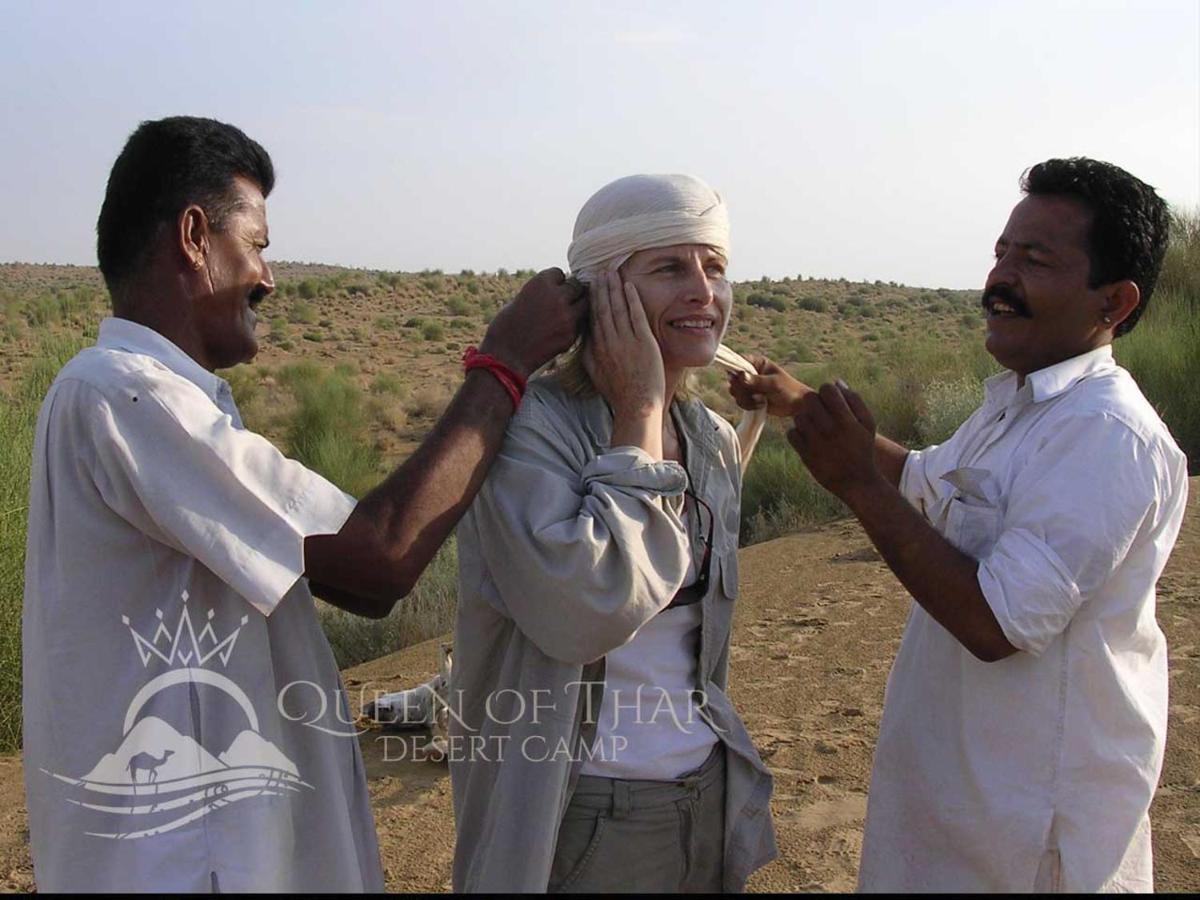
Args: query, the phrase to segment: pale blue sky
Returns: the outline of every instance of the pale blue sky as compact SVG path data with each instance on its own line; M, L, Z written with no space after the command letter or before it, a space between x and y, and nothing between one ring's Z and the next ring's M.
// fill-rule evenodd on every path
M0 0L0 119L0 193L9 209L0 220L0 259L94 264L94 226L108 170L128 133L143 119L187 112L234 122L271 151L280 179L268 203L273 257L396 270L563 266L575 214L591 192L613 178L639 171L681 171L699 175L727 196L733 224L732 276L800 274L967 288L980 286L1025 166L1050 156L1088 155L1118 163L1157 187L1170 203L1200 206L1200 2L789 2L504 2L85 2Z

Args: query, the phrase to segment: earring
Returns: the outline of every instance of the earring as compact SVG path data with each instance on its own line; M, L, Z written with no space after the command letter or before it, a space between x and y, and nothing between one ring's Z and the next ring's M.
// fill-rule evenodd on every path
M203 265L203 258L198 258L193 260L193 268L198 271Z
M1107 325L1112 323L1112 318L1107 314L1102 315L1102 322Z

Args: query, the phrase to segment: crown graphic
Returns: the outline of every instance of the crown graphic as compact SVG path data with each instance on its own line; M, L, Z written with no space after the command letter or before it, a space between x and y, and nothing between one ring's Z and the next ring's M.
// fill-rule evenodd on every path
M209 608L203 629L197 634L187 606L189 595L186 590L181 593L183 603L182 612L173 632L168 628L161 609L155 609L158 624L151 639L146 639L133 628L127 615L121 615L122 623L128 627L144 668L154 656L171 666L177 661L183 665L203 666L215 656L226 666L232 653L241 627L247 624L249 616L243 615L237 628L222 640L218 640L213 625L214 611Z

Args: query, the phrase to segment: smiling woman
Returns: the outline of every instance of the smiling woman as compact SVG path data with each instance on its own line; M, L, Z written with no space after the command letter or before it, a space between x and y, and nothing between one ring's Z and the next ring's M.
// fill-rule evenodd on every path
M737 569L741 447L732 427L683 389L687 370L712 364L728 323L733 295L727 278L728 220L722 198L696 177L643 174L618 180L597 192L580 211L568 256L574 273L590 287L591 319L588 334L556 370L532 381L498 460L458 532L460 572L452 695L461 699L460 717L451 724L451 767L458 836L454 866L455 889L474 891L734 891L776 852L768 808L772 781L725 692ZM509 747L500 757L460 751L470 734L470 747Z

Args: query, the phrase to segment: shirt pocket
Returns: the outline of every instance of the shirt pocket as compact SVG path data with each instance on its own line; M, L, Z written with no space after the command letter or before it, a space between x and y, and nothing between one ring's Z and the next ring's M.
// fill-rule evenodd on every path
M1001 511L994 506L968 503L958 498L951 500L947 515L946 538L958 549L977 560L982 560L990 554L1001 533L1002 519Z

